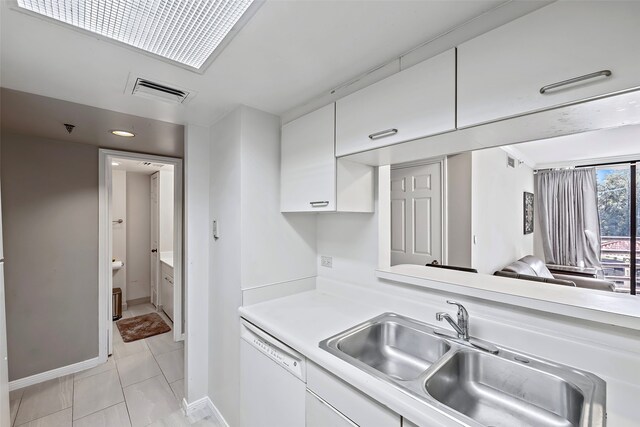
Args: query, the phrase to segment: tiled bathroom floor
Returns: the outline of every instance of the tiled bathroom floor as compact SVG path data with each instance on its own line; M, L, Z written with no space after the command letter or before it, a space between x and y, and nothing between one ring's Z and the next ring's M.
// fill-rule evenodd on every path
M113 354L106 363L83 372L52 380L11 392L11 425L15 427L140 427L147 426L162 427L203 426L220 427L214 420L207 417L200 419L190 419L184 416L180 403L184 396L184 350L182 342L177 343L172 340L172 332L125 344L114 324L113 333ZM122 317L130 317L156 311L150 303L130 307ZM173 325L164 314L160 313L168 324Z

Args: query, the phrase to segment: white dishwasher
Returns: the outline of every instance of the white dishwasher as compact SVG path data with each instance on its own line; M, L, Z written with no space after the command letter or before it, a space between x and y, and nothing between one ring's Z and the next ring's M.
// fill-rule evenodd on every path
M306 362L303 356L244 319L242 319L241 332L241 427L305 427Z

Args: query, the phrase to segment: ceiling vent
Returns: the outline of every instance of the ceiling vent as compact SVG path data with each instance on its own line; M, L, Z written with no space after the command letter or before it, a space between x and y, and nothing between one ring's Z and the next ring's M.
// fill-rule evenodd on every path
M141 77L130 76L129 80L125 89L125 93L150 99L179 104L186 104L194 97L195 92L173 86L162 82L154 81Z
M165 164L159 163L155 163L144 161L139 163L137 163L141 166L157 168L161 168L166 165Z

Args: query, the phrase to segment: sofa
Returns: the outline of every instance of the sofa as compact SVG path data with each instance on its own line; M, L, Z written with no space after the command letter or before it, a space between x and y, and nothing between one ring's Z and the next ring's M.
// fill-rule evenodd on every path
M498 276L509 277L519 279L543 282L558 285L571 286L606 291L615 292L615 284L609 281L583 275L573 275L569 273L551 273L543 261L533 255L528 255L518 260L513 262L494 274Z

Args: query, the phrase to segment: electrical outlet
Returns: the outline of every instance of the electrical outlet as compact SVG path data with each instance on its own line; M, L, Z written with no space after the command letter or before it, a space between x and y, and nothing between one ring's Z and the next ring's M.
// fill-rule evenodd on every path
M323 267L332 268L332 257L328 256L321 256L321 264Z

